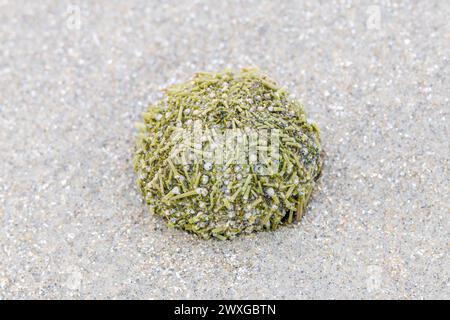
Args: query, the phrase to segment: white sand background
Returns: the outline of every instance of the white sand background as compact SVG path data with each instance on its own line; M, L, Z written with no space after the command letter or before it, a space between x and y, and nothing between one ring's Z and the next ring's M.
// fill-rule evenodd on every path
M450 210L449 200L450 74L450 1L148 1L28 1L0 0L0 298L97 298L142 299L165 298L279 298L283 299L450 298L449 276ZM184 232L168 229L160 218L149 216L138 192L131 162L136 131L134 125L150 102L160 97L160 88L189 78L197 70L219 70L225 67L258 66L290 90L307 106L310 117L320 125L327 157L324 172L303 223L271 233L259 233L225 242L205 241Z

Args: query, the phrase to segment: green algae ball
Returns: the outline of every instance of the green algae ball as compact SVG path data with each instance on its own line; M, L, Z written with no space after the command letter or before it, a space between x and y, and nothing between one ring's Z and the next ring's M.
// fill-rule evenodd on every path
M222 240L232 238L239 234L265 230L273 230L301 219L321 170L323 161L318 127L313 123L308 122L303 106L273 81L255 69L244 69L237 72L228 70L216 73L199 72L188 82L171 86L165 90L164 98L150 107L143 115L143 123L139 124L139 132L134 159L134 167L138 177L137 181L151 212L164 218L170 226L194 233L206 239L214 237Z

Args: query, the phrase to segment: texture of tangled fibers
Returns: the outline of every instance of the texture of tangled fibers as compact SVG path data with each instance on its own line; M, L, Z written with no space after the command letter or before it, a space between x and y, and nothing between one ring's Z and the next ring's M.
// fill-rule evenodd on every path
M198 73L188 82L172 86L165 90L165 97L143 113L144 123L138 125L140 130L133 164L138 175L138 183L151 212L164 218L170 226L192 232L204 238L228 239L242 233L264 230L273 230L301 219L322 166L320 139L317 126L307 121L303 106L272 80L253 69L244 69L238 72L226 71L218 73Z

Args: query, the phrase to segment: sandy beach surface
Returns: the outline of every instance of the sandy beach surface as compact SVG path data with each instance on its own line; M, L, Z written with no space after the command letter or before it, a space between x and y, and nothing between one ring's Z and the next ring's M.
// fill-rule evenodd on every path
M51 299L261 298L291 299L450 298L450 166L450 66L450 1L240 1L24 1L0 0L0 299L26 298ZM256 65L290 90L305 104L310 118L318 123L327 155L324 171L303 222L271 233L264 232L226 241L205 241L184 232L167 228L161 218L149 216L137 187L131 161L136 133L134 126L149 103L161 97L161 89L173 83L188 80L196 70L212 71Z

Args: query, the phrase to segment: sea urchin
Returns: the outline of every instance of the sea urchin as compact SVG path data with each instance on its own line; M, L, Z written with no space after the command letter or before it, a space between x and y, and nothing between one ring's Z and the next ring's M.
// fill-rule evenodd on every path
M255 69L244 69L238 72L226 71L215 73L198 73L188 82L171 86L165 90L165 98L150 106L143 116L144 121L140 126L133 166L138 174L138 183L151 212L161 216L167 221L168 225L192 232L204 238L228 239L242 233L264 230L273 230L284 224L288 224L301 219L322 167L321 145L318 127L313 123L308 122L303 106L273 81Z

